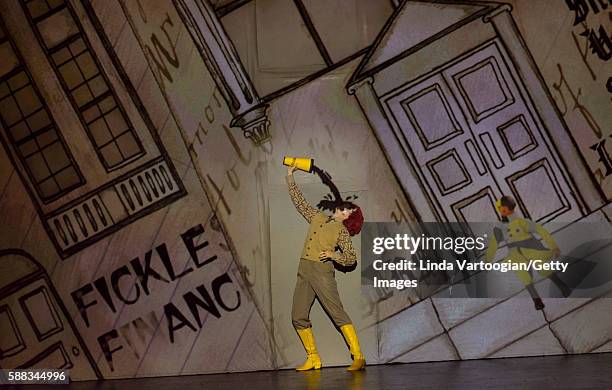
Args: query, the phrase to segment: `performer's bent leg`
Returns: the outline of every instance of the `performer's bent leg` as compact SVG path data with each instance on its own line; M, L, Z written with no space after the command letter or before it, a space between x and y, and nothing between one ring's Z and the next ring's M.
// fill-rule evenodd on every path
M312 285L315 292L325 310L331 317L337 327L339 327L348 345L353 358L353 363L347 370L354 371L363 369L365 365L365 357L361 351L356 332L348 315L344 309L338 293L336 281L334 277L335 272L332 263L321 264L317 269L318 277L312 280Z
M296 368L299 372L313 369L319 369L321 366L321 361L317 351L309 317L309 313L315 297L315 293L302 266L300 265L295 289L293 298L292 315L292 322L298 334L307 354L307 358L303 365Z
M534 285L533 284L533 279L531 275L528 271L519 270L515 272L521 282L525 285L526 289L532 298L534 304L535 310L543 310L545 306Z
M296 285L294 291L292 309L292 320L293 326L297 329L304 329L312 327L309 318L310 310L315 298L315 293L307 277L301 267L298 273Z

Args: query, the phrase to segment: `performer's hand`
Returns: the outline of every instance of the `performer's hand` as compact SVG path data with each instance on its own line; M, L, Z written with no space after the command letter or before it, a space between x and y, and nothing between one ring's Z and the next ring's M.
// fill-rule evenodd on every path
M292 165L290 166L288 166L288 174L289 176L293 175L293 172L298 168Z
M561 253L560 249L558 248L556 248L552 250L552 253L553 257L559 257Z
M320 251L319 258L319 259L332 258L334 253L333 251L329 250L321 252Z

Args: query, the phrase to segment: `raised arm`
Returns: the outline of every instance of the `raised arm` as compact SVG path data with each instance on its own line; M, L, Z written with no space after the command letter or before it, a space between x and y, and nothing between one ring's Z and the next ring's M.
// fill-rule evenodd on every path
M289 173L286 178L288 185L289 193L290 197L298 212L305 218L308 223L310 223L314 215L317 214L317 210L308 203L299 189L293 178L293 174Z
M337 251L332 254L332 259L338 263L344 266L351 266L356 263L357 255L352 243L350 235L347 229L343 227L340 232L337 244L340 247L341 251L339 254Z

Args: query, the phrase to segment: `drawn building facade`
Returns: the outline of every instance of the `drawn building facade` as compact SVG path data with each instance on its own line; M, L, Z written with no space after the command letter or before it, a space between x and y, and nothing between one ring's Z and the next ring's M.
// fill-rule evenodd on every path
M405 189L410 189L417 211L425 221L496 221L495 200L506 194L516 198L522 215L542 223L557 221L573 222L605 204L604 196L593 180L560 116L510 13L511 7L497 3L462 4L435 2L409 2L395 15L354 74L348 88L356 96L382 142ZM427 21L428 25L418 29L419 21Z
M605 100L590 78L568 72L582 60L550 31L542 31L537 18L520 1L507 4L473 1L155 0L7 0L0 5L0 186L0 222L10 228L0 236L2 283L0 291L0 365L34 365L38 360L73 369L76 380L290 368L302 359L302 351L290 323L290 301L304 228L287 196L282 155L313 156L320 166L330 171L344 195L357 195L367 220L407 222L495 220L494 199L507 192L518 199L520 213L546 224L567 226L557 233L570 235L580 221L608 221L612 217L609 182L595 175L598 159L583 120L604 122ZM544 312L526 311L524 291L502 299L444 299L395 290L372 298L355 294L361 284L359 272L337 275L340 292L358 330L369 363L408 362L612 351L608 296L547 302ZM342 365L351 360L340 337L315 304L312 316L325 365ZM547 9L547 18L571 44L571 11L561 2ZM316 203L324 190L313 175L296 178L309 201ZM594 23L607 14L591 12L588 21ZM563 89L556 65L565 64ZM551 60L539 55L545 45ZM592 73L602 79L603 67Z

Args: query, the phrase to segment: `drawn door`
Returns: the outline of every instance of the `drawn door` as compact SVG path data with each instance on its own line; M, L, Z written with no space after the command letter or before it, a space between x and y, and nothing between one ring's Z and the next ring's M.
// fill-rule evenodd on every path
M522 89L515 72L511 72L511 64L498 41L494 41L443 71L443 76L457 99L464 115L475 136L475 142L482 151L500 188L507 194L513 195L523 215L538 222L561 221L572 221L579 218L581 214L567 180L568 175L564 169L534 110L529 105L527 94Z
M21 255L0 255L0 318L0 367L5 368L34 369L68 369L71 376L90 379L100 378L99 371L85 345L67 315L67 311L56 294L48 278L40 267Z
M441 221L497 221L495 201L502 193L483 160L475 139L442 75L434 74L428 78L390 98L387 102L386 108L390 111L411 152L412 161L421 183L436 209Z
M525 98L527 94L522 88L497 42L492 42L456 60L414 84L385 98L385 108L392 118L392 123L404 138L409 148L409 156L422 185L442 220L447 221L494 221L498 219L494 203L503 194L512 195L518 202L518 213L541 223L553 221L573 221L582 216L567 180L568 176L533 109Z

